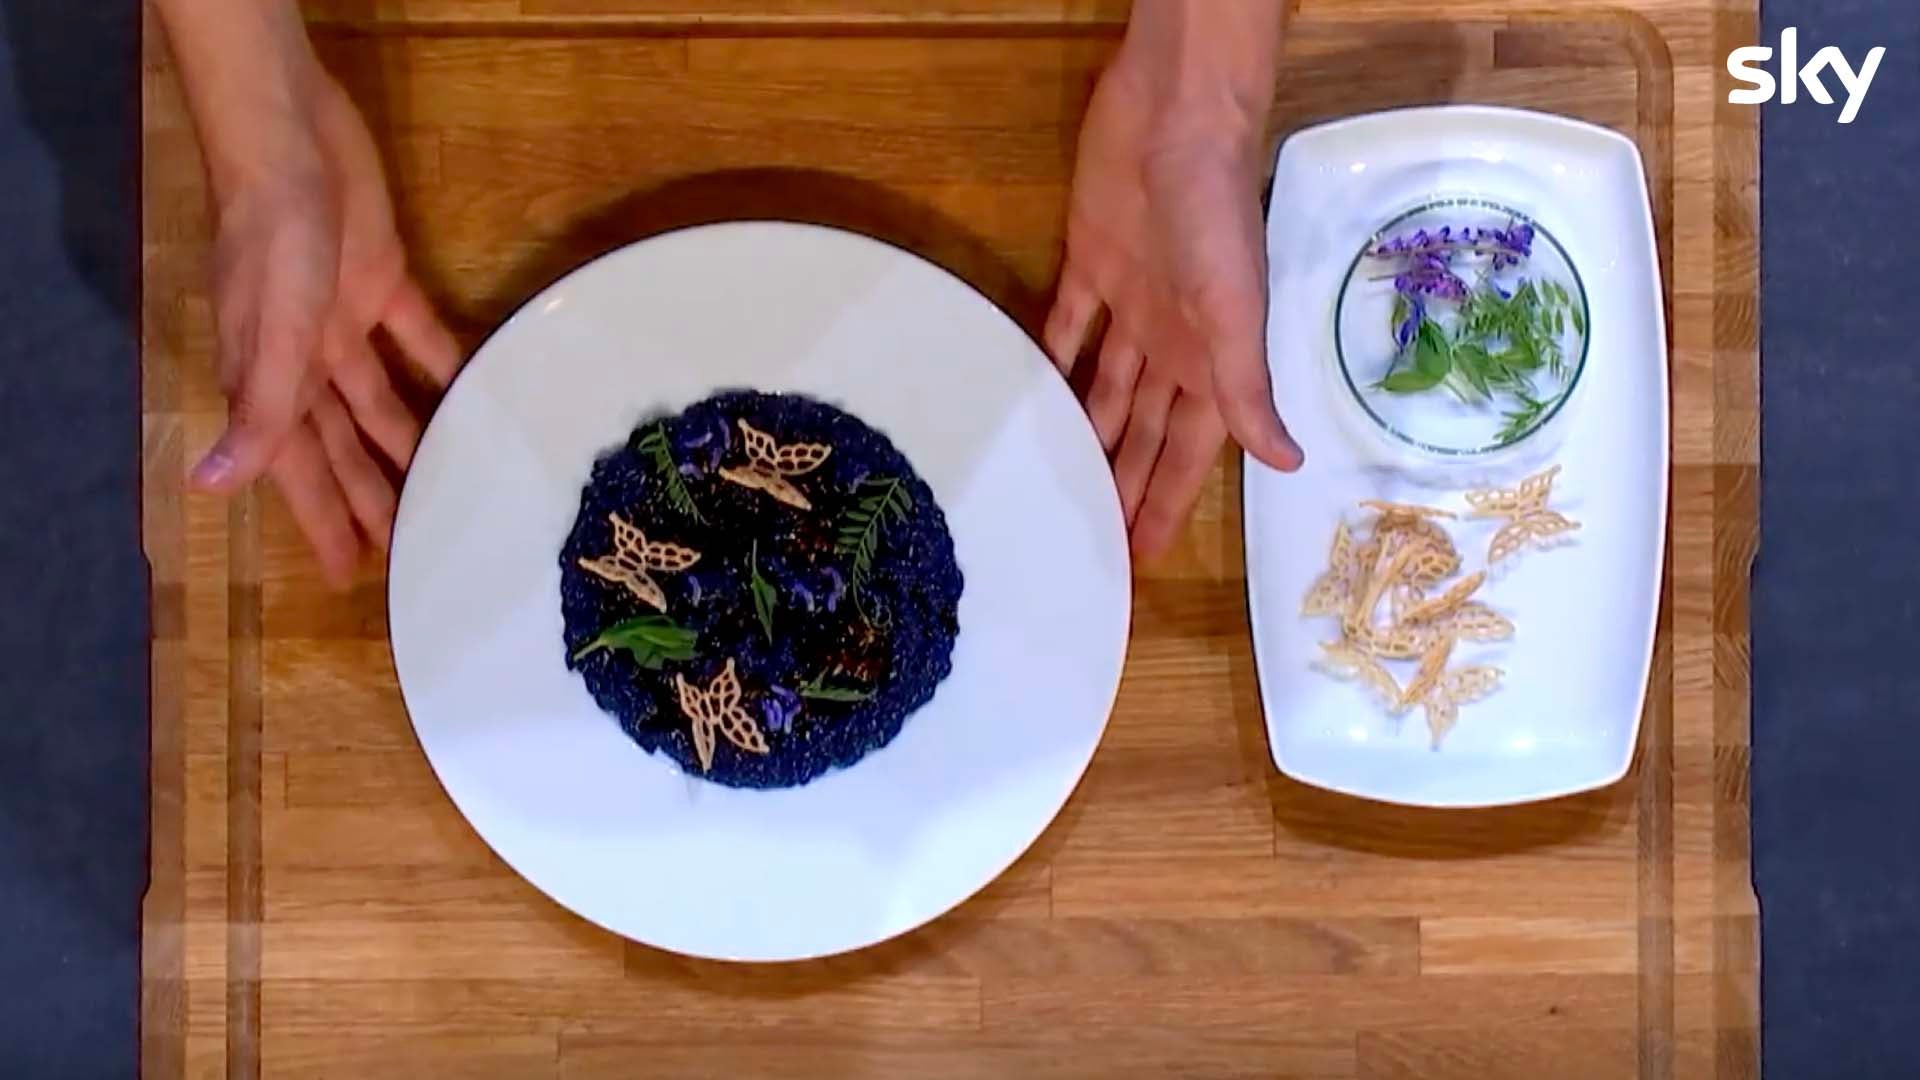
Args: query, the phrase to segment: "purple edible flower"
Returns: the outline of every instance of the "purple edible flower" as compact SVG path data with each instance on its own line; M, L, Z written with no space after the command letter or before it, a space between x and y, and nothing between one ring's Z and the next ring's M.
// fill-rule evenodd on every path
M1418 264L1394 278L1395 289L1412 300L1427 296L1456 301L1464 300L1468 291L1467 284L1449 268L1444 260L1423 258Z
M701 423L685 425L676 440L678 455L682 461L693 464L695 471L686 475L704 475L718 468L727 446L727 433L724 419L714 415Z
M786 732L801 708L801 700L797 693L777 685L771 685L766 696L761 699L761 712L767 728L775 732Z
M1389 259L1407 258L1414 265L1435 261L1451 264L1456 255L1466 252L1489 255L1495 271L1518 265L1530 255L1537 234L1534 225L1515 222L1505 228L1444 226L1435 233L1423 228L1411 234L1379 241L1369 252L1374 258ZM1451 286L1445 286L1442 295L1452 292Z
M1395 340L1402 350L1411 345L1417 333L1418 328L1425 316L1425 301L1420 295L1415 294L1409 297L1408 314L1395 330Z
M788 587L790 593L798 597L808 612L813 612L817 610L817 604L815 595L804 583L796 579Z
M828 612L835 612L838 604L844 597L846 587L844 578L836 568L829 566L824 570L831 583L825 603Z

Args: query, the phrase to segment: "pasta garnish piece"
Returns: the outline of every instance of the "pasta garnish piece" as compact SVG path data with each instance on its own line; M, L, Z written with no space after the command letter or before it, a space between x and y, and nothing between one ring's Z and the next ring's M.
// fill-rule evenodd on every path
M702 771L710 771L718 732L742 750L759 755L769 754L770 748L758 721L742 707L742 692L735 670L735 661L729 658L724 668L705 688L696 687L679 674L675 675L676 691L681 709L691 722L691 733Z
M763 491L781 503L803 510L811 510L810 500L787 478L811 473L828 459L832 446L816 443L778 444L771 436L755 428L743 418L736 422L743 433L743 444L750 462L746 466L718 469L720 477L741 486Z
M1432 747L1436 750L1457 722L1458 706L1483 698L1497 688L1504 674L1497 668L1473 665L1448 672L1425 695L1422 700L1429 729Z
M1512 520L1498 530L1490 543L1488 561L1490 565L1501 561L1516 553L1533 541L1547 539L1578 529L1578 523L1553 510L1539 509Z
M1316 666L1330 675L1340 679L1357 681L1375 694L1382 704L1397 710L1401 691L1393 676L1369 653L1345 641L1322 643L1323 654Z
M1512 621L1486 605L1475 601L1468 601L1460 606L1446 621L1446 626L1462 640L1483 642L1507 640L1515 634L1515 627Z
M1314 582L1302 604L1302 615L1339 615L1345 610L1353 589L1354 565L1354 544L1344 520L1337 524L1327 567Z
M1561 470L1561 466L1555 465L1544 471L1525 479L1513 489L1501 489L1493 488L1468 491L1465 495L1472 517L1517 517L1544 508L1554 482Z
M637 528L617 514L608 514L613 530L614 551L605 557L578 559L580 567L609 582L624 585L633 596L659 611L666 611L666 599L663 589L653 578L652 573L676 573L688 569L700 559L700 553L692 548L664 541L652 542Z
M1479 571L1456 582L1440 595L1428 599L1406 610L1401 617L1401 621L1412 623L1429 622L1453 614L1486 580L1486 571Z
M1505 560L1535 541L1544 540L1578 529L1580 524L1546 506L1561 467L1557 465L1524 480L1513 489L1484 489L1467 492L1466 497L1473 517L1496 517L1506 519L1506 523L1496 532L1489 545L1488 560L1489 565Z
M1452 634L1440 635L1423 655L1416 673L1403 690L1400 700L1401 707L1405 708L1424 700L1433 689L1440 684L1456 640Z

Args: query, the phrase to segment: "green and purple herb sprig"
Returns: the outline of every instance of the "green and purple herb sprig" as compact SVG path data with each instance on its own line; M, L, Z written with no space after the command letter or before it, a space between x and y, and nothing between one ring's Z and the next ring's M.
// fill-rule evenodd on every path
M1387 372L1374 386L1392 394L1414 394L1444 387L1465 403L1502 407L1503 425L1495 437L1504 446L1528 434L1571 387L1543 395L1533 382L1540 373L1564 382L1568 373L1564 340L1569 326L1583 339L1587 331L1584 316L1565 286L1542 275L1527 276L1537 232L1531 224L1510 221L1505 227L1445 227L1375 240L1364 255L1387 268L1371 280L1392 282L1395 293L1389 327L1395 353ZM1513 279L1503 288L1501 277Z

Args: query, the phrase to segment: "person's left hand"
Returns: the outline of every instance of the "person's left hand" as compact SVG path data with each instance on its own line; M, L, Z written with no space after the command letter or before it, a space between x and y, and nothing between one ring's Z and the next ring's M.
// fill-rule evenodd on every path
M1081 132L1070 201L1065 263L1042 339L1063 373L1074 370L1103 306L1110 317L1085 405L1112 464L1137 555L1149 558L1166 551L1182 528L1230 432L1254 457L1277 469L1297 469L1303 456L1272 407L1264 344L1267 291L1260 190L1265 112L1250 115L1227 95L1199 95L1168 85L1174 77L1148 36L1127 42L1098 83Z

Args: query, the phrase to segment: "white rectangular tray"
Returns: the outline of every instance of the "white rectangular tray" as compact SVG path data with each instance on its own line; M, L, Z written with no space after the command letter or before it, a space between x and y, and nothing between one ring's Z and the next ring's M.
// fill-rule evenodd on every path
M1556 116L1501 108L1450 106L1369 114L1297 132L1279 150L1268 227L1272 303L1267 342L1277 404L1308 455L1304 469L1289 477L1247 459L1244 488L1249 613L1260 690L1274 762L1288 777L1336 791L1389 802L1438 807L1490 806L1553 798L1615 783L1631 764L1648 680L1661 584L1668 488L1668 363L1657 249L1642 160L1633 142L1615 132ZM1480 596L1518 624L1513 641L1484 645L1463 642L1452 662L1495 664L1507 673L1493 697L1461 707L1458 725L1436 751L1418 709L1392 719L1361 688L1311 670L1321 642L1338 635L1332 620L1301 617L1300 601L1322 567L1337 519L1359 524L1356 502L1373 497L1465 509L1459 494L1418 486L1403 476L1369 467L1330 411L1329 363L1335 294L1355 251L1391 212L1435 193L1475 192L1528 211L1565 244L1591 292L1591 351L1564 441L1552 461L1563 466L1552 504L1583 523L1570 545L1523 553L1497 569ZM1453 528L1468 572L1483 564L1490 528L1462 521Z

